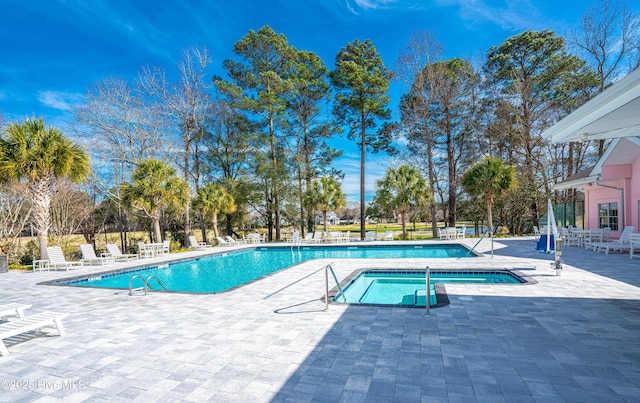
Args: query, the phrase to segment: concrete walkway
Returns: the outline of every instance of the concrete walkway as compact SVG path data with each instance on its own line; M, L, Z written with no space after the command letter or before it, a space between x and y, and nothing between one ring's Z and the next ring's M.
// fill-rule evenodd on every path
M630 260L628 254L605 255L577 248L565 248L565 265L561 277L548 267L554 257L535 253L533 238L513 238L495 241L495 256L491 259L487 240L477 247L485 256L473 259L340 260L332 262L338 278L344 278L358 268L392 267L413 268L433 267L514 268L538 282L526 285L445 284L450 304L433 310L428 318L423 309L333 305L324 313L324 260L309 261L229 292L213 295L194 295L163 293L129 296L126 291L42 285L36 283L77 274L70 272L9 273L0 275L0 301L33 304L27 313L48 310L70 313L63 323L68 335L59 338L54 331L5 339L10 355L0 358L0 400L13 402L152 401L278 402L333 401L356 402L640 402L640 260ZM478 240L466 239L470 246Z

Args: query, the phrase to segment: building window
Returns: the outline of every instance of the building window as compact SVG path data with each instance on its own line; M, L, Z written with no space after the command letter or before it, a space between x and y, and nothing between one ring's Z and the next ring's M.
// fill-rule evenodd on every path
M618 230L618 202L613 202L611 203L605 203L599 204L599 228L604 228L609 227L613 232Z

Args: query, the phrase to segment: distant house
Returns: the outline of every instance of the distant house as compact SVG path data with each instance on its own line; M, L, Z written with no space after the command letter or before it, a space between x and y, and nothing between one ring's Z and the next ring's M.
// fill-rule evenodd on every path
M335 212L328 212L327 215L327 225L332 225L332 226L341 224L340 223L340 219L336 214ZM320 214L316 216L316 224L323 224L324 222L324 218L322 214Z
M634 225L637 233L640 225L640 69L637 69L613 85L541 134L555 143L578 142L603 139L614 139L595 166L579 173L554 186L555 190L573 188L583 190L585 195L585 216L586 228L611 227L613 237L622 231L625 226Z

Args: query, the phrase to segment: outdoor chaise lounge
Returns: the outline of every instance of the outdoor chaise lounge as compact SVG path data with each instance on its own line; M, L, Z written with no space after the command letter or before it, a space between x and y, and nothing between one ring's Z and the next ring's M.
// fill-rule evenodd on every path
M119 248L116 244L106 244L106 248L109 256L115 259L115 261L126 261L132 259L138 259L139 256L136 254L123 254Z
M640 257L640 233L633 233L629 234L629 241L630 259L634 258L635 257Z
M62 325L62 319L69 314L62 314L47 311L34 315L0 323L0 355L5 356L10 355L3 340L15 336L32 331L36 331L41 328L55 326L60 336L64 336L64 329Z
M97 256L91 244L81 244L80 247L83 262L90 265L95 264L105 265L106 264L115 262L115 258L110 256L100 257Z
M63 268L67 270L67 271L71 268L76 268L74 267L83 268L83 261L66 261L62 249L58 246L50 246L52 247L47 247L47 251L49 263L49 267L55 270L59 268Z
M611 242L607 242L593 243L592 246L596 252L603 251L607 254L611 251L619 251L630 250L629 235L635 230L635 226L626 226L622 232L619 239Z
M189 244L189 249L202 250L212 247L212 245L209 245L205 242L198 242L195 236L189 236L189 240L190 246ZM219 243L221 238L217 237Z
M29 308L32 306L29 304L9 303L0 305L0 320L6 320L5 318L9 316L16 316L20 318L25 318L24 310Z

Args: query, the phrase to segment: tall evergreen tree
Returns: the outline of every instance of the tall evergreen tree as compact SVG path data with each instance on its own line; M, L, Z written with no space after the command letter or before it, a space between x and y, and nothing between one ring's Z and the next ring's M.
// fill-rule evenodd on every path
M348 137L352 140L358 140L360 148L360 225L361 239L365 238L366 211L365 204L365 156L368 149L374 152L391 148L391 140L389 131L373 133L369 131L377 126L376 119L386 120L390 117L388 89L392 73L384 64L382 58L370 40L361 41L356 40L349 43L337 53L335 61L337 67L331 74L331 81L336 90L336 96L334 106L334 113L340 122L349 128Z
M228 82L218 78L214 79L218 88L232 100L234 106L252 113L261 127L267 151L263 160L266 165L257 171L264 174L266 216L269 240L275 239L281 240L281 215L282 203L281 196L284 189L286 174L283 155L285 147L281 140L285 123L283 120L286 106L286 96L293 88L289 77L292 62L295 58L295 50L288 42L284 35L275 33L271 27L265 26L256 31L252 30L234 45L234 53L240 57L243 61L226 60L222 63L232 81Z

